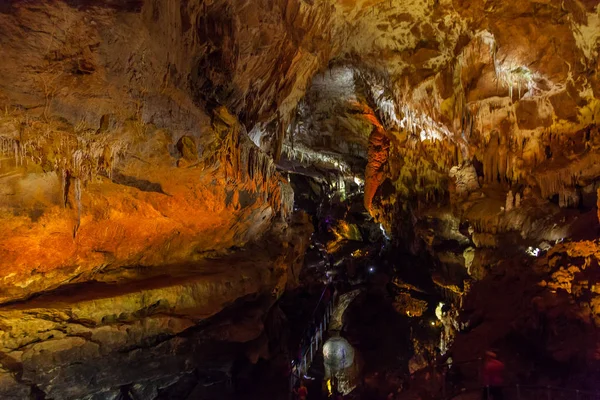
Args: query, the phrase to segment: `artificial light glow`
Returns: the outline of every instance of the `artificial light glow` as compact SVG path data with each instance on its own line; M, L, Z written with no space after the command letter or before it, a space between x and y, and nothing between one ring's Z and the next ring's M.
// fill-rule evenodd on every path
M422 113L418 113L405 104L402 108L403 118L398 125L400 128L407 129L415 134L420 127L419 137L421 141L428 140L441 140L445 137L452 138L453 136L446 126L436 121L429 116Z
M376 103L380 119L387 128L395 128L408 130L417 136L422 140L441 140L445 137L452 138L453 136L446 126L436 121L431 117L420 111L416 111L405 103L401 106L397 105L395 100L392 94L387 93L383 85L375 83L369 80L371 91Z
M324 379L332 379L337 378L337 387L334 387L343 394L349 394L355 387L357 369L354 364L354 350L352 346L346 339L339 337L332 337L323 344L323 364L325 368L325 375Z
M389 240L390 239L387 234L382 224L379 225L379 226L385 238L385 239Z
M248 132L248 135L252 141L257 147L261 147L262 139L266 134L266 130L265 130L263 125L261 124L256 124L250 132Z
M497 63L495 65L497 79L503 86L508 88L511 100L513 96L513 89L517 87L519 98L521 97L521 92L523 89L527 89L526 97L532 97L537 88L535 80L540 78L526 66L520 65L501 64Z
M351 256L356 258L357 257L363 256L364 255L362 250L360 249L358 249L351 253Z
M540 251L540 249L538 248L534 248L530 246L526 251L526 253L532 256L537 257L539 255Z
M445 305L445 303L441 302L440 302L436 308L435 313L436 317L441 321L442 320L443 312L443 308Z
M435 322L433 321L431 321L431 325L434 326L435 326Z
M369 272L373 273L375 270L375 268L373 267L369 267Z
M383 86L378 84L373 84L371 89L376 103L378 108L381 112L381 118L387 125L398 126L400 125L400 121L398 117L394 100L388 95L386 95L385 90Z

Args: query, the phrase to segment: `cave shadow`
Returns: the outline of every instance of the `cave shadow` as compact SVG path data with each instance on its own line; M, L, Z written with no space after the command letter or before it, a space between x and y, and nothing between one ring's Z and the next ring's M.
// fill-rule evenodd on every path
M141 191L146 192L152 192L169 195L163 191L161 184L142 179L137 178L130 176L125 175L118 172L114 172L111 179L113 183L133 187Z
M410 322L408 318L399 314L392 305L392 298L383 291L379 290L366 290L358 296L348 307L343 317L343 328L341 333L357 351L364 363L362 389L366 399L378 395L375 390L365 390L365 384L364 377L368 375L377 375L383 372L383 376L388 371L400 371L403 375L408 373L408 362L412 355L413 348L410 337Z

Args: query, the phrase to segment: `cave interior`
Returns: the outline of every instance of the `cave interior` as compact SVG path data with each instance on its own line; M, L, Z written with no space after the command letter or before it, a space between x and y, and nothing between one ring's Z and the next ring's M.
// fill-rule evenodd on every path
M600 369L600 0L7 0L0 5L0 399L165 400L291 399L306 384L309 399L480 399L491 351L503 366L501 385L508 399L596 399Z

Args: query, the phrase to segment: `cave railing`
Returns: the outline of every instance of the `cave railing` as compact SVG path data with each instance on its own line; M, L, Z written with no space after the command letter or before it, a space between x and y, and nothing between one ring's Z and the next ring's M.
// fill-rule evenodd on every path
M308 329L300 345L301 353L300 359L293 361L292 368L292 372L290 375L290 394L298 380L306 377L318 351L322 347L324 339L324 335L327 331L333 314L335 298L332 294L328 299L325 295L328 289L331 293L332 289L329 284L323 291L313 314L313 321L319 321L318 324L313 323ZM316 318L318 309L322 305L323 312L319 319Z

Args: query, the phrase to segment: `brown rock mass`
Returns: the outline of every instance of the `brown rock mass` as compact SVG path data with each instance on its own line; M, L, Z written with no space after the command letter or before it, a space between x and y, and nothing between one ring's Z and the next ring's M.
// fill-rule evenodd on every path
M167 398L190 378L189 399L206 395L202 378L217 370L213 382L228 382L239 353L252 363L269 356L272 343L264 324L276 318L276 302L285 289L296 286L312 228L309 218L295 207L290 175L304 176L322 197L330 188L341 202L350 187L364 190L363 205L397 254L426 258L433 264L427 273L437 294L461 312L462 327L447 328L466 357L513 338L536 344L535 355L591 371L598 366L598 230L600 182L600 63L600 6L597 1L447 0L382 1L366 0L102 0L13 1L0 4L0 383L0 398L115 399L125 390L145 399ZM335 224L330 251L368 236L350 220ZM427 303L405 294L395 300L400 312L425 316ZM446 332L444 347L454 339Z

